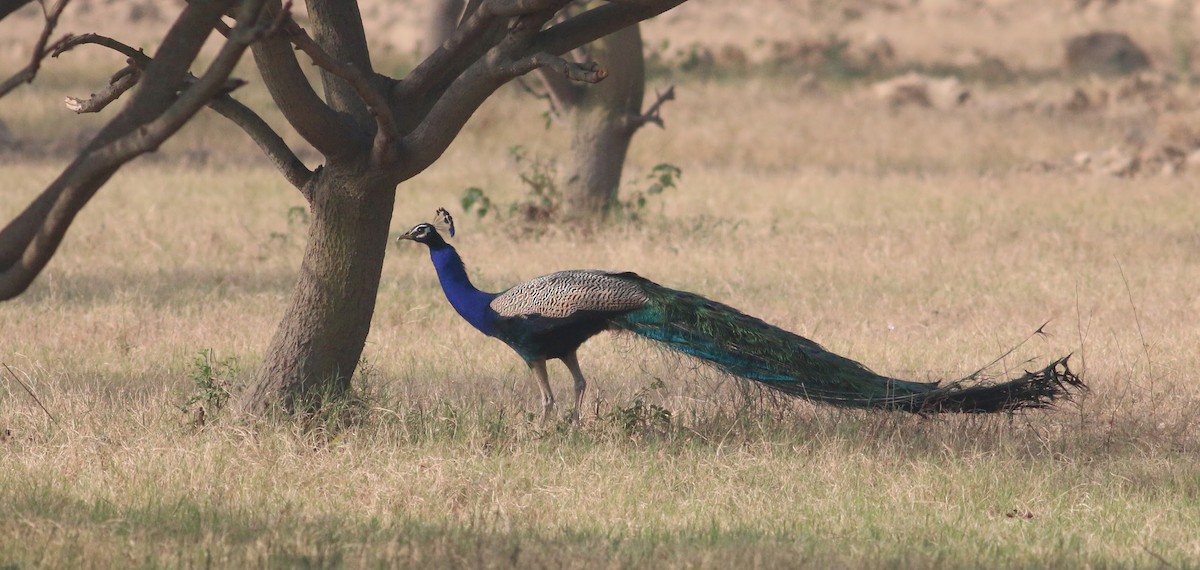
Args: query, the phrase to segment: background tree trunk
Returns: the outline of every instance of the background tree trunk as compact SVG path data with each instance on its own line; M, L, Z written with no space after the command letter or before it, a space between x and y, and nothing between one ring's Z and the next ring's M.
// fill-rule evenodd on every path
M641 124L641 111L645 88L645 73L642 42L639 26L634 25L589 44L589 58L603 63L608 71L606 79L598 84L585 87L570 86L578 90L575 97L563 97L560 104L565 110L572 132L571 144L561 173L567 220L596 220L607 214L616 203L626 155L634 134Z
M465 8L465 0L427 0L424 34L419 47L422 57L430 54L449 38L456 28Z
M386 250L395 194L395 183L375 177L365 162L353 166L327 166L310 182L311 214L307 247L290 303L271 342L255 382L239 397L235 413L243 417L265 416L275 412L290 414L315 409L323 401L341 396L348 390L368 335Z

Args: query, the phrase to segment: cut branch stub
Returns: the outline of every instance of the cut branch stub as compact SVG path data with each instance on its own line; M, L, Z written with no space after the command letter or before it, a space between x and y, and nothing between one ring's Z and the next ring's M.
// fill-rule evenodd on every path
M131 65L122 69L105 88L86 99L71 97L65 97L65 106L70 110L78 114L99 112L137 84L140 79L140 71L138 67Z

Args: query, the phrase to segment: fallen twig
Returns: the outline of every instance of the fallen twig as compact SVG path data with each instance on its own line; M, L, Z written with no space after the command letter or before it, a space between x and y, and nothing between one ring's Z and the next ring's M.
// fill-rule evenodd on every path
M20 379L6 363L2 363L3 366L8 372L25 390L41 408L53 423L58 423L56 419L26 383Z

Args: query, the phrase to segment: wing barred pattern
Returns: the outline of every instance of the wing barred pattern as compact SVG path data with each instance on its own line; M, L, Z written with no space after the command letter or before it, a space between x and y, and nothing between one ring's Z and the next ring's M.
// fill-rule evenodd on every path
M648 299L643 289L635 282L619 277L612 273L592 270L572 270L545 275L516 286L501 294L490 303L490 308L503 317L538 315L551 318L564 318L580 311L625 311L639 308L645 305Z

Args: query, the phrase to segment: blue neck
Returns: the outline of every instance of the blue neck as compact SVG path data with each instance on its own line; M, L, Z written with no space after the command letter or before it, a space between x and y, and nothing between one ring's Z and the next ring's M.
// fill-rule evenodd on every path
M491 311L488 304L498 295L480 291L473 286L468 277L462 260L453 247L445 244L441 244L430 248L430 255L446 297L458 313L473 326L485 334L492 335L494 328L489 315Z

